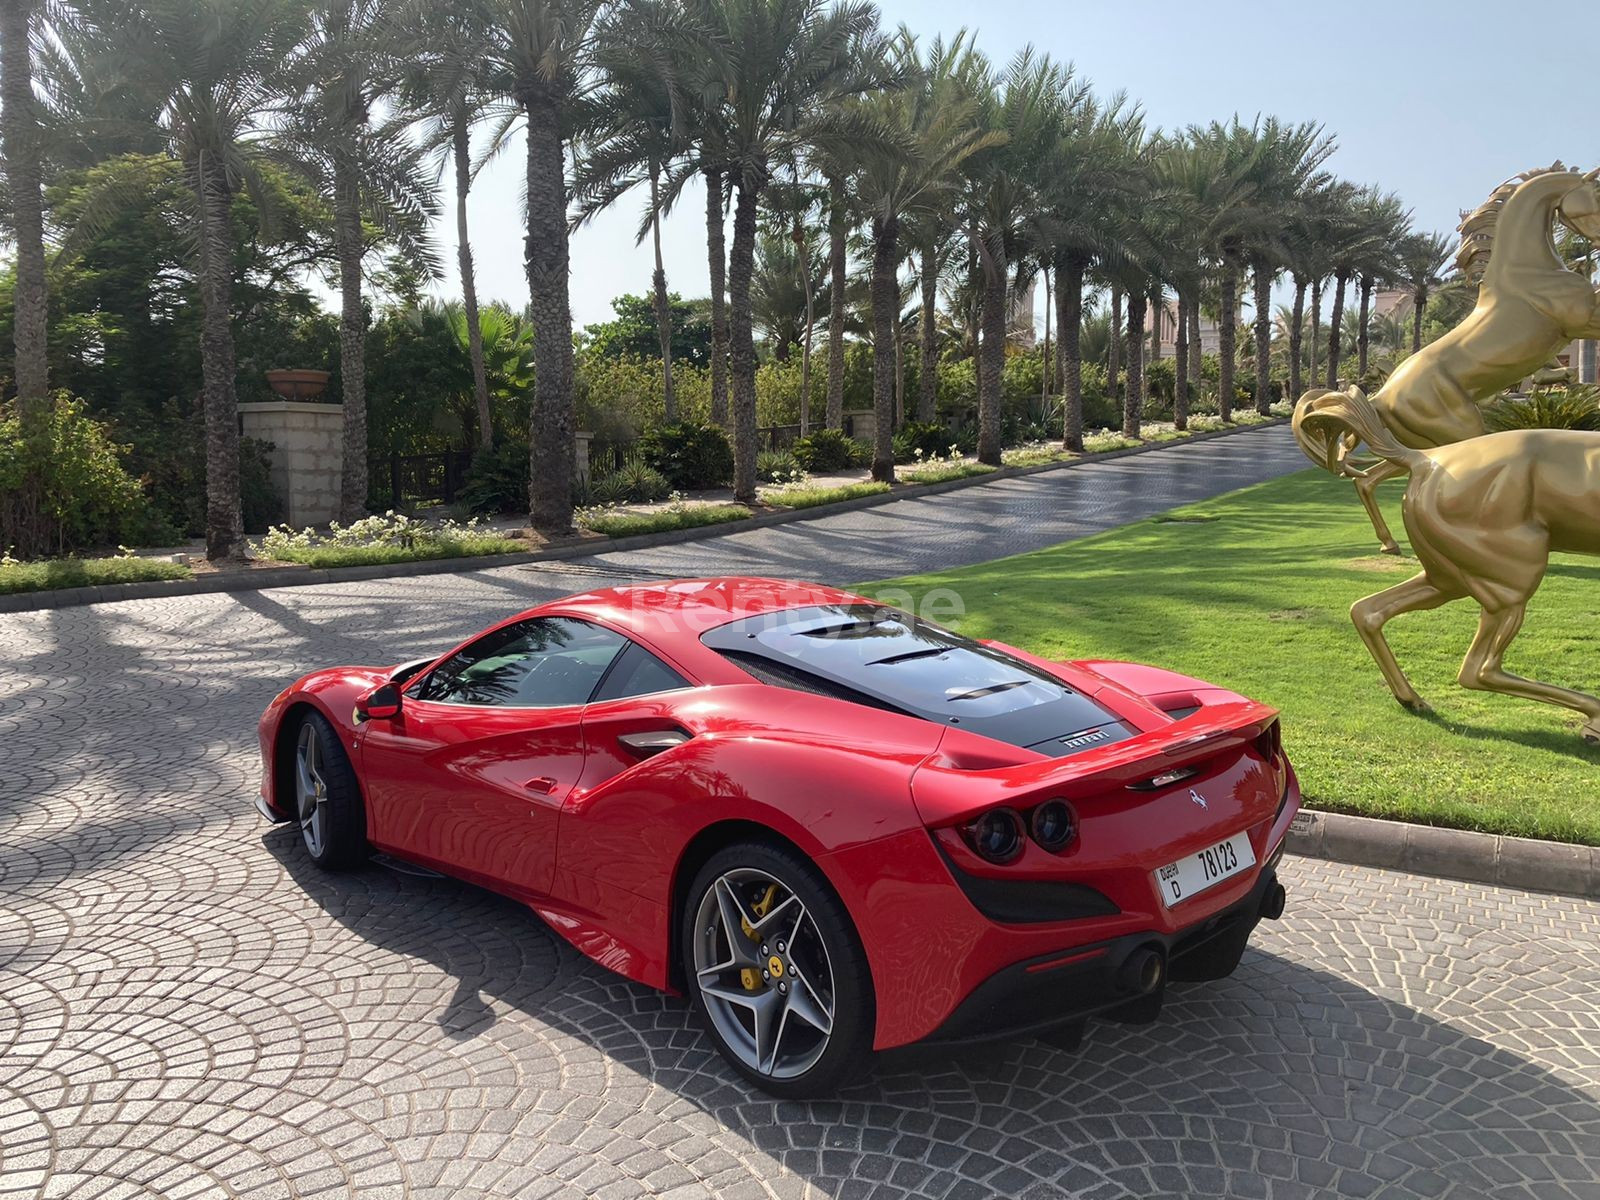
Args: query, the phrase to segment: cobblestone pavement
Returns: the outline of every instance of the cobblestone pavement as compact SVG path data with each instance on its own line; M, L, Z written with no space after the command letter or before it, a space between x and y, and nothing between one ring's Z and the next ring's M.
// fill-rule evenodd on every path
M1176 988L1159 1023L1135 1028L1096 1023L1077 1053L1028 1039L953 1057L890 1060L836 1103L778 1104L741 1086L699 1039L681 1003L624 982L582 959L528 911L468 886L371 867L342 877L317 873L287 830L266 828L252 811L255 716L282 682L315 664L394 660L443 645L508 609L610 572L758 567L751 540L828 557L762 567L843 580L980 555L972 547L1027 548L1014 504L1054 512L1114 495L1153 509L1192 496L1191 466L1212 491L1249 481L1250 455L1225 474L1206 457L1163 453L925 500L942 544L861 548L833 522L739 535L711 544L596 563L93 606L0 617L0 1196L119 1197L691 1198L1310 1196L1600 1197L1600 904L1291 859L1287 919L1266 926L1232 980ZM1281 436L1262 434L1256 476L1273 473ZM890 507L837 520L886 520Z

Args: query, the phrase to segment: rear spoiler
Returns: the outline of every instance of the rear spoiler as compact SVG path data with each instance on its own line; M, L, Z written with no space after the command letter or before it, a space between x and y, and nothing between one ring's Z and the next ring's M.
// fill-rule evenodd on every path
M1278 709L1243 699L1208 705L1176 722L1116 743L1068 757L999 766L963 762L960 751L949 752L943 743L916 769L911 782L912 797L925 824L932 827L958 824L999 803L1022 807L1050 798L1074 799L1149 782L1169 772L1179 772L1224 751L1244 748L1265 733L1278 717Z

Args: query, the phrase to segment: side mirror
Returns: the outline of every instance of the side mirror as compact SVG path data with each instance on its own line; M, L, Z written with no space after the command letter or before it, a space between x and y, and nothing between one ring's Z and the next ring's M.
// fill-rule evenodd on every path
M402 706L401 693L393 683L386 683L357 698L355 705L355 718L358 723L373 719L391 719L399 715Z

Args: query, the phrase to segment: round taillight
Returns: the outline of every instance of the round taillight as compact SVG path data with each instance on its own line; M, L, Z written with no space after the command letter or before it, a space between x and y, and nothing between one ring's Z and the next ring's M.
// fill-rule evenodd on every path
M1043 848L1049 851L1058 851L1068 845L1076 835L1076 820L1072 809L1064 800L1050 800L1034 809L1031 820L1031 830L1034 840Z
M967 830L970 841L978 854L988 861L999 864L1010 862L1021 852L1023 837L1022 820L1015 811L1007 808L998 808L986 812L969 825Z

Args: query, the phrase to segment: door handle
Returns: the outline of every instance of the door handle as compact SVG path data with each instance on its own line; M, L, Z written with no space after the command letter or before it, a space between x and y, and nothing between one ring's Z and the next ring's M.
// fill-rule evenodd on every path
M549 795L556 789L557 781L552 777L543 776L530 779L523 785L527 790Z

